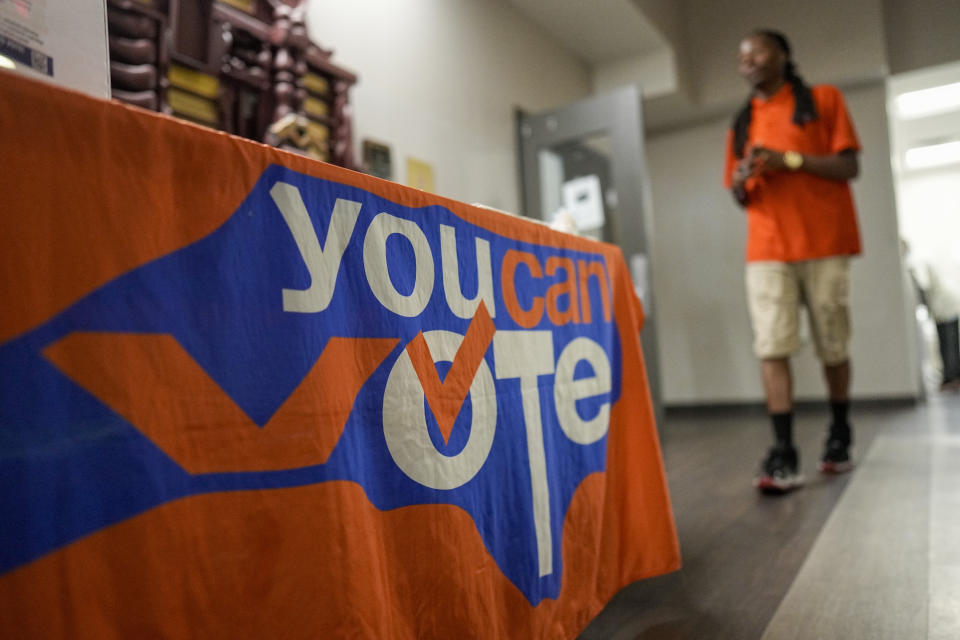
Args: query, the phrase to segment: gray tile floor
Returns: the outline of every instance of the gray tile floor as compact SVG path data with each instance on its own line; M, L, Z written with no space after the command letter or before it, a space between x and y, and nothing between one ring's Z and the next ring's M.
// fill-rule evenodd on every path
M767 640L853 638L939 639L960 637L960 395L933 395L928 402L909 406L878 405L854 407L856 471L841 477L822 477L815 470L828 418L825 407L797 411L796 437L809 483L801 490L785 497L764 497L751 490L750 481L769 438L765 416L760 411L715 411L670 415L662 430L662 445L684 562L681 571L633 584L622 590L581 634L581 640L692 639Z

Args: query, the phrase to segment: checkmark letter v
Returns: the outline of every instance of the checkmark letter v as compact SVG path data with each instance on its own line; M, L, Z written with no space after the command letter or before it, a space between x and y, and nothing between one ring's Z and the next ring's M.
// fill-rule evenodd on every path
M481 301L443 382L441 382L432 356L426 343L422 331L407 345L406 349L419 379L428 405L434 414L445 443L448 442L455 421L463 405L477 371L490 344L496 330L485 304Z

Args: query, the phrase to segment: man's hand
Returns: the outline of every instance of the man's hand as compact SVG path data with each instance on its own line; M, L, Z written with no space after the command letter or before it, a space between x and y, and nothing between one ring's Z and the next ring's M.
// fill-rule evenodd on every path
M737 163L732 176L732 186L735 188L742 188L747 180L754 173L753 160L750 154L746 153Z
M852 149L829 155L812 155L804 154L802 167L795 170L805 172L819 177L837 180L848 180L856 177L859 172L859 165L857 152ZM752 147L748 155L754 158L755 163L760 167L756 174L766 171L790 171L784 161L784 152L763 147Z
M783 158L784 154L783 152L763 147L754 147L751 150L756 159L756 161L761 168L760 171L778 171L787 169L786 165Z
M763 172L765 168L764 161L764 157L760 152L763 148L750 147L745 150L744 155L736 164L731 180L731 191L736 201L742 206L746 206L747 198L747 194L745 184L748 179Z

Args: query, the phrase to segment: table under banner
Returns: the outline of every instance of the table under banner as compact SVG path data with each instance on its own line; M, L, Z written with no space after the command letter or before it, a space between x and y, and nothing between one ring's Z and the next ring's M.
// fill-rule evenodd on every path
M639 341L643 314L619 249L158 115L43 85L3 72L0 76L0 535L0 635L11 638L510 638L574 638L618 590L633 581L678 569L679 555Z

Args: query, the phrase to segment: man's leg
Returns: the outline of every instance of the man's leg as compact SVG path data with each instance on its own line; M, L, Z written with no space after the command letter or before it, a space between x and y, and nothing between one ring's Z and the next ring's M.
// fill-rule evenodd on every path
M828 473L841 473L852 468L849 456L849 447L852 442L851 428L848 421L851 368L848 350L850 331L848 296L849 286L848 259L844 258L829 258L806 263L803 275L803 284L810 315L812 333L816 342L818 355L823 363L823 370L828 392L832 417L819 470Z
M820 471L826 473L843 473L853 468L849 453L849 448L852 443L852 430L848 421L849 405L849 390L851 374L851 367L849 359L841 363L833 365L824 364L824 374L826 379L830 400L830 405L832 416L824 451L819 466Z
M832 419L829 429L828 442L828 449L830 445L829 441L838 441L845 449L852 443L851 429L848 421L849 403L849 388L851 376L851 365L849 359L841 363L833 365L824 365L824 372L828 389Z
M788 412L792 412L792 374L788 357L763 359L761 363L761 367L768 412L772 414Z
M841 363L832 365L824 365L823 369L828 389L829 396L831 403L838 402L847 403L849 400L849 389L851 377L851 365L849 359Z
M769 358L761 360L761 369L768 412L771 420L776 446L782 448L793 448L792 433L792 373L788 357L783 358Z
M754 350L761 362L761 374L775 441L774 445L769 451L754 485L764 491L786 492L801 485L803 480L798 471L798 457L792 441L792 377L788 355L795 351L798 345L797 317L799 299L796 275L792 265L781 263L750 263L747 267L746 279L749 308L755 338Z

